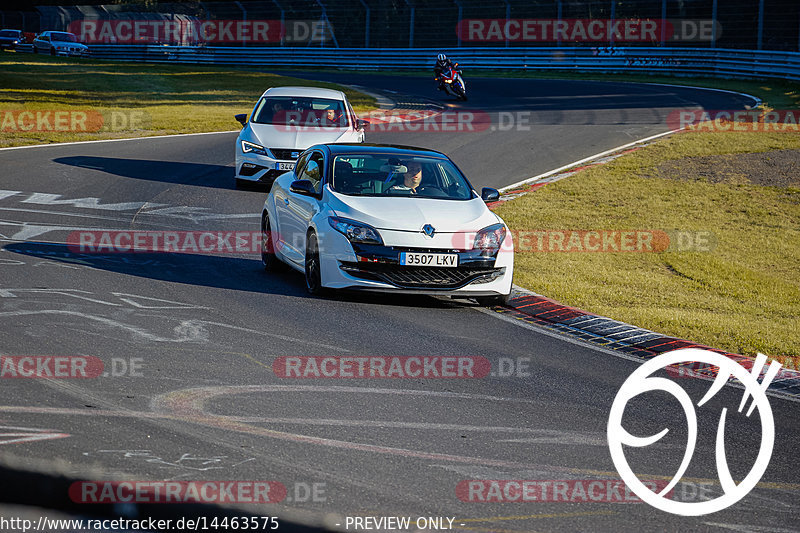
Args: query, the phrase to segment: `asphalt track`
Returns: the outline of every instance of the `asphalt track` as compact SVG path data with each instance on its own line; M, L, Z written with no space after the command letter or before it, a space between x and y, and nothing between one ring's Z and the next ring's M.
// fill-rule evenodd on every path
M772 398L776 433L774 455L759 487L725 512L697 518L676 517L645 505L587 501L502 503L460 501L455 487L464 480L618 480L606 443L606 422L615 393L638 364L537 328L501 319L470 304L425 297L342 295L334 299L309 298L297 273L266 275L253 254L76 254L63 245L68 234L77 229L256 230L264 192L235 190L232 183L233 133L0 151L0 281L0 352L4 355L91 355L103 360L107 375L92 379L4 379L0 413L0 452L36 466L58 460L75 477L153 480L275 480L287 486L290 496L279 505L246 508L264 515L295 509L314 522L340 523L344 515L455 517L455 529L469 531L796 531L800 482L796 467L800 415L796 403ZM532 111L534 126L528 130L445 133L374 132L368 141L430 146L450 153L476 186L502 186L635 139L666 131L665 116L675 108L731 109L748 104L746 97L691 89L598 82L470 79L470 102L457 108L488 111ZM486 357L494 373L482 379L281 379L270 365L279 356L466 356ZM721 494L714 458L714 438L721 405L729 406L725 453L734 479L741 479L751 468L760 437L759 422L735 412L743 391L727 387L699 413L701 434L680 498L692 501ZM641 479L671 478L685 448L686 422L675 399L659 393L646 395L626 409L625 428L642 437L670 427L668 437L629 460ZM366 75L357 84L437 99L427 80ZM688 379L680 384L697 400L708 387L708 382ZM317 501L304 501L304 488L320 482ZM505 376L511 361L519 371Z

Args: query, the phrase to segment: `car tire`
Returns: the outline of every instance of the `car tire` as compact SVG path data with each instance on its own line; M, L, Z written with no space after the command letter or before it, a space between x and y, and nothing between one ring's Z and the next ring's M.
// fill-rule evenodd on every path
M319 249L317 236L312 230L307 236L305 260L305 273L306 287L309 294L321 296L327 292L322 285L321 278L321 267L319 257Z
M510 299L510 293L505 295L490 296L478 297L475 298L479 305L486 307L505 306L507 305Z
M34 54L38 54L38 50L35 44L32 49L33 53Z
M50 47L52 48L50 50L50 55L52 56L56 56L56 52L55 48Z
M270 221L268 215L264 214L262 221L262 232L261 255L262 263L266 272L276 272L281 270L282 263L275 254L274 241L272 238L272 233Z

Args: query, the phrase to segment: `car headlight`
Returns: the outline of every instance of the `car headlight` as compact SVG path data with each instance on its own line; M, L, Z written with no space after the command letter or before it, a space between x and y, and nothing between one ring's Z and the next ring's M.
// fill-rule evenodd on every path
M377 230L369 225L344 218L338 217L329 217L328 220L331 227L346 236L350 242L369 244L383 244L382 239Z
M243 153L253 153L261 155L268 155L267 150L263 146L247 141L242 140L241 145Z
M453 80L449 79L447 79L446 78L445 83L452 83Z
M484 228L477 233L474 241L473 248L493 251L499 249L502 245L506 236L506 229L503 223L498 223Z

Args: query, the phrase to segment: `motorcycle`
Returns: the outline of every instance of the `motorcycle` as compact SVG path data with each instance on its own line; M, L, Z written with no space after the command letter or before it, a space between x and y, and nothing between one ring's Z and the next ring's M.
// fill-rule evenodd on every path
M452 67L443 71L440 75L439 79L445 91L450 95L465 101L467 100L466 89L466 85L460 72L457 68L458 64L457 63Z

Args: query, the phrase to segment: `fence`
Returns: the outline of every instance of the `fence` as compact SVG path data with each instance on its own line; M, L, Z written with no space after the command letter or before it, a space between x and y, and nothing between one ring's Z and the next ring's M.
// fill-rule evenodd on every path
M793 0L360 0L268 0L257 2L233 2L131 3L73 6L39 6L35 12L0 11L0 26L36 32L47 30L82 30L98 44L148 44L199 45L203 39L191 29L215 21L217 31L227 22L244 24L244 32L229 32L221 38L216 30L213 46L246 46L352 48L446 48L499 47L503 48L625 46L749 49L800 52L800 2ZM146 30L137 35L131 28L138 21ZM164 32L164 27L177 27L180 31ZM635 28L629 36L628 25ZM648 31L641 31L644 22Z

